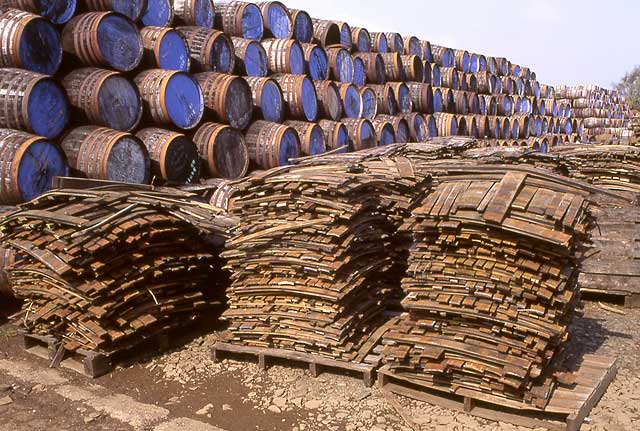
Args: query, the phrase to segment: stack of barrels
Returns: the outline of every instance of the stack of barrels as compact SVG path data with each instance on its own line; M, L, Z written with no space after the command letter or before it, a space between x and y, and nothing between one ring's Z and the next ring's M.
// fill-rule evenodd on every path
M275 1L253 3L204 0L81 0L0 0L0 15L2 83L0 121L0 204L13 204L31 199L50 187L52 177L69 174L93 179L160 184L192 183L211 178L236 179L253 169L268 169L329 151L350 152L395 142L422 141L435 136L463 135L490 140L491 145L524 145L544 151L549 146L580 139L584 124L570 115L578 108L568 93L558 97L553 87L539 84L534 72L507 60L434 45L415 37L351 27L345 22L317 19ZM596 124L617 125L620 119L614 118ZM609 94L601 103L614 103L616 98Z
M608 90L595 85L584 85L582 86L560 86L556 89L557 97L559 101L571 106L573 116L582 120L585 131L585 140L603 143L611 143L629 141L631 133L628 128L631 115L631 108L624 97L615 90Z

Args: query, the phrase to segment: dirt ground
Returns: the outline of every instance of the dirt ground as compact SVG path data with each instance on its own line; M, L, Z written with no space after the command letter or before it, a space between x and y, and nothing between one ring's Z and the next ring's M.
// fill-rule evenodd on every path
M13 322L0 325L0 431L71 430L244 431L248 430L335 431L518 430L529 429L480 419L402 397L389 396L376 387L367 389L357 376L343 376L325 373L315 380L305 369L276 365L263 372L255 364L228 360L216 364L211 361L210 348L217 339L217 333L197 338L181 348L160 356L152 357L93 381L65 369L47 369L47 362L20 351ZM640 429L640 310L624 310L622 315L605 310L597 303L585 303L584 316L575 320L576 337L571 341L579 352L618 357L621 371L582 428L586 431L634 431Z

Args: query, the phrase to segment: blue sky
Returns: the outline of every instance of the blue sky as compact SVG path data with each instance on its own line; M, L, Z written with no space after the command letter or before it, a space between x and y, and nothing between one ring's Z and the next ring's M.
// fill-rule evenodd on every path
M307 10L312 17L345 21L353 26L362 26L371 31L394 31L406 35L413 35L437 44L495 56L504 56L513 62L533 68L542 83L554 85L565 84L596 84L607 87L621 79L625 72L640 64L640 2L636 0L611 0L607 1L583 0L521 0L515 1L485 0L442 0L436 1L392 0L283 0L288 7Z

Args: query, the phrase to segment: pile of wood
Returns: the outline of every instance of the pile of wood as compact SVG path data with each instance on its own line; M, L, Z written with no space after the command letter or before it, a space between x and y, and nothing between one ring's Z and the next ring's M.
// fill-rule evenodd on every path
M129 350L151 337L177 327L184 327L224 301L224 279L218 254L226 237L225 232L234 222L209 205L191 202L189 195L176 193L109 191L62 191L47 193L0 219L0 240L4 246L19 254L22 258L8 269L15 295L25 303L20 321L31 334L58 337L67 351L86 350L100 353L109 357Z
M273 348L317 354L340 361L362 362L367 358L371 344L366 341L383 322L384 303L392 292L397 249L392 236L406 215L414 191L428 186L428 180L415 176L408 160L375 159L362 163L347 155L321 163L282 168L255 175L231 185L234 193L229 201L231 214L241 220L223 255L232 274L232 284L228 291L228 309L222 317L230 322L225 342L252 347Z
M579 294L577 288L578 267L589 222L587 192L577 183L532 169L518 172L502 166L472 167L449 164L415 166L417 171L432 173L434 190L424 196L402 228L413 237L407 274L401 285L406 297L401 303L407 312L384 336L384 359L394 376L424 386L509 406L532 405L541 409L547 404L557 382L565 376L558 372L570 323Z

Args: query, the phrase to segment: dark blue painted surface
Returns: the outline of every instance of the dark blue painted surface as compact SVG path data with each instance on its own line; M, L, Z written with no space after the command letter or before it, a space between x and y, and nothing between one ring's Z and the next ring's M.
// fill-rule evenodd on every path
M406 85L399 86L399 89L396 98L400 112L405 113L410 113L412 110L412 101L410 91Z
M520 132L519 126L519 122L515 120L512 122L511 129L511 136L513 140L518 139L519 135L519 130Z
M442 93L439 89L435 89L433 93L433 111L436 112L443 112L444 110Z
M313 123L316 119L318 114L318 108L317 95L313 83L309 78L305 78L302 84L302 97L303 109L307 120Z
M247 46L244 59L245 71L248 76L257 77L265 77L268 73L268 59L264 48L257 42L252 42Z
M486 101L484 97L482 96L478 96L478 110L480 115L487 115L487 110Z
M369 33L365 31L359 31L358 35L357 46L357 50L360 52L370 52L371 50L371 41Z
M281 166L285 166L291 164L290 159L294 159L299 157L299 142L297 133L292 129L288 129L283 135L280 142L279 162Z
M304 53L302 47L297 43L293 43L291 47L289 55L290 55L290 63L291 73L300 75L305 73L305 60Z
M345 147L338 152L340 153L345 153L349 151L349 138L348 131L345 126L341 126L338 130L337 143L338 144L336 144L338 148L343 147Z
M396 35L393 39L393 51L402 55L404 52L404 44L401 36L400 35Z
M348 118L353 118L355 119L360 118L362 109L362 100L360 95L356 87L351 84L346 91L343 102L343 109L344 115Z
M540 151L543 153L548 153L548 144L545 142L543 142L540 146Z
M18 168L17 179L18 188L22 198L25 202L33 199L51 189L52 185L52 181L55 176L69 176L69 169L63 152L56 144L43 140L31 144L22 157Z
M214 42L211 52L211 59L210 61L213 66L213 71L216 72L229 74L232 73L232 56L234 56L234 50L228 39L224 37L217 37Z
M469 67L469 72L471 73L475 73L479 71L479 59L477 55L472 55L470 56Z
M311 156L326 153L326 147L325 143L324 134L320 127L314 127L310 135L310 139L309 146L310 154Z
M427 84L432 84L433 77L432 76L432 67L431 63L427 62L423 62L423 82Z
M294 33L293 35L294 39L302 43L311 43L313 36L313 23L309 15L305 13L300 12L296 14L293 29L294 27Z
M398 104L395 93L393 90L392 90L387 93L387 106L389 107L388 111L389 110L388 114L391 115L396 115L398 111Z
M434 117L429 115L427 123L428 137L433 138L437 137L438 135L437 124Z
M541 118L537 117L535 119L535 133L536 137L538 137L542 136L543 132L542 127L542 122Z
M454 51L450 49L446 49L443 54L443 58L442 63L443 61L443 67L455 67L455 55Z
M195 0L194 13L195 25L208 28L213 28L215 15L214 10L214 5L212 0Z
M309 61L307 67L309 71L309 74L312 80L325 80L328 78L329 70L328 59L325 51L320 47L315 47L312 51L309 57Z
M406 122L400 121L402 122L399 122L398 128L396 132L396 142L399 143L404 143L409 142L410 135L410 131L408 126Z
M338 73L337 80L343 83L352 83L354 76L354 67L353 60L351 56L347 50L340 50L336 58L336 64Z
M340 40L340 44L346 47L351 48L353 44L352 41L352 34L351 29L349 25L345 23L346 24L342 24L341 29Z
M112 0L111 4L113 10L124 15L133 21L137 21L141 17L145 11L146 1L144 0Z
M385 53L389 52L388 41L385 35L384 34L380 36L378 45L377 50L377 52L381 53Z
M493 128L493 137L496 139L501 139L502 137L502 129L500 124L496 121L497 122L492 122Z
M262 40L264 32L264 23L261 11L255 4L247 4L243 12L242 21L242 27L243 37L247 39L259 41Z
M145 26L154 26L163 27L171 25L172 17L172 6L170 0L147 0L147 5L144 13L141 19L142 24Z
M62 59L62 46L60 37L54 26L48 21L44 19L34 19L27 23L22 32L19 43L19 55L21 64L23 68L44 74L51 75L55 74L60 66Z
M168 114L174 124L178 127L184 129L195 127L202 117L204 109L203 95L200 87L194 78L187 74L183 73L177 73L170 78L165 90L165 102Z
M55 24L64 24L70 20L74 16L76 9L76 0L39 0L37 3L38 14L49 20Z
M423 54L422 48L420 43L418 39L412 38L409 43L409 55L415 55L421 58L422 58Z
M458 122L456 118L454 116L451 120L451 128L450 128L452 137L453 136L456 136L458 133Z
M377 84L385 84L386 82L386 77L384 60L383 60L382 56L376 56L376 70Z
M420 142L424 141L428 136L428 126L424 116L420 115L415 115L413 121L413 128L416 134L416 140Z
M290 37L292 30L291 26L292 26L290 15L280 4L275 3L270 5L267 15L267 19L270 31L275 38L286 39Z
M163 37L160 43L159 50L159 65L162 69L188 71L189 61L189 53L187 44L184 38L176 31L168 31Z
M364 86L366 83L366 79L365 66L363 61L359 58L353 58L354 66L354 74L353 83L357 86Z
M63 88L52 80L46 79L37 83L32 90L28 102L28 119L34 134L51 139L60 135L64 129L69 119L69 104Z
M438 87L442 86L441 70L439 66L437 64L433 64L432 67L432 85Z
M362 147L361 149L375 147L377 144L377 138L375 129L370 121L363 121L360 128L360 139Z
M284 117L284 103L281 91L277 83L270 81L263 84L261 96L261 109L263 117L265 120L273 122L282 122Z
M571 134L572 132L572 127L571 120L569 119L563 120L564 122L564 133L567 134Z
M112 76L107 78L101 87L98 96L98 104L100 115L108 127L116 130L127 131L131 130L136 124L139 118L141 106L141 100L137 89L132 83L122 76Z
M480 55L478 58L478 70L479 72L483 72L487 71L487 66L488 68L486 56Z
M378 142L378 146L384 146L389 145L395 143L396 139L394 130L392 124L386 123L383 128L380 134L380 138Z
M434 63L434 59L430 43L426 43L423 59L430 63Z
M468 99L470 112L475 115L480 114L480 105L479 98L477 95L473 94L471 95L470 95Z
M511 75L515 76L520 77L521 67L517 65L513 67L513 74Z
M377 112L377 100L374 92L369 91L365 91L361 93L362 101L363 112L362 117L371 120L374 118Z
M137 29L134 23L122 16L113 14L103 18L98 27L97 34L97 38L100 50L103 56L109 65L115 69L123 71L129 71L137 67L141 58L143 49L140 37Z

